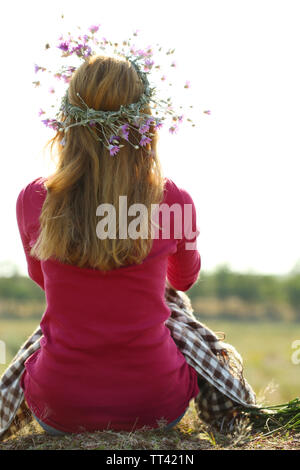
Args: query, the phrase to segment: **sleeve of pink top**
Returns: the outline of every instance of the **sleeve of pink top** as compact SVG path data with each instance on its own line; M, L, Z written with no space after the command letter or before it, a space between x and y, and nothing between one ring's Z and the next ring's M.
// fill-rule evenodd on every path
M182 215L181 219L182 229L182 236L177 241L177 251L168 257L167 278L172 287L181 291L186 291L192 287L198 279L199 274L201 267L201 259L200 254L197 248L197 238L200 232L197 226L196 213L196 209L193 201L188 192L183 189L180 189L182 200Z
M16 205L16 213L18 226L21 239L27 262L28 273L30 278L35 282L44 290L44 279L40 261L32 256L30 254L31 247L30 244L30 238L26 232L26 229L24 219L24 200L25 188L20 193L17 200Z

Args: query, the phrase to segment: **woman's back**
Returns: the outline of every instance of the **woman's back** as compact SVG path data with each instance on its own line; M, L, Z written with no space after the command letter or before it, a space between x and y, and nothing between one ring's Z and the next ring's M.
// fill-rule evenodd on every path
M174 234L174 218L169 238L154 238L151 251L142 263L105 271L83 268L51 259L40 262L29 255L30 247L34 246L39 230L39 217L46 194L43 177L30 184L20 193L17 204L18 223L28 263L29 275L45 290L47 306L41 322L44 337L41 342L41 349L28 359L22 382L26 401L36 416L50 426L68 432L102 429L131 430L146 425L157 428L157 421L163 418L170 422L184 412L190 401L199 392L195 370L187 364L183 355L177 348L164 323L171 314L164 300L165 281L167 277L173 286L182 291L186 290L197 280L200 268L200 255L196 248L187 249L184 237L178 240ZM185 203L192 208L192 229L196 230L196 211L192 200L187 192L179 188L170 180L166 179L163 203L170 207L174 204L181 205L183 215Z

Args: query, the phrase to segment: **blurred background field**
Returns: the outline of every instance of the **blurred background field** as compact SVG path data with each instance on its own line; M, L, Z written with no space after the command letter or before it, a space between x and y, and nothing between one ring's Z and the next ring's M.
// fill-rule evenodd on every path
M233 345L243 357L245 376L254 389L258 397L263 399L264 403L273 404L284 402L300 396L300 363L296 364L291 358L295 351L291 344L296 340L300 340L300 275L297 270L286 276L259 275L231 272L227 266L221 266L211 273L203 272L195 285L187 292L191 299L195 314L199 320L214 331L221 331L225 333L225 341ZM0 278L0 339L6 343L6 364L0 364L0 374L3 372L21 345L38 325L45 309L44 292L28 278L15 273L11 276ZM300 360L300 351L297 356Z
M263 399L264 403L276 404L290 400L300 395L300 365L293 364L291 356L294 351L291 346L293 341L300 338L300 324L296 325L280 321L275 323L267 322L249 322L217 321L206 321L206 325L214 331L223 331L226 336L225 341L233 345L242 356L244 361L244 370L247 381L251 384L259 398Z

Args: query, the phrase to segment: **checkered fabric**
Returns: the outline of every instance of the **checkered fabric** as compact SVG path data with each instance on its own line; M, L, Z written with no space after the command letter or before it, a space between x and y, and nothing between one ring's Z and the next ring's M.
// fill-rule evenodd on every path
M165 300L172 313L165 323L170 330L173 340L185 357L187 363L197 371L200 392L195 399L195 406L200 419L205 422L212 424L230 422L237 416L239 407L256 407L256 395L244 377L242 359L233 346L223 342L220 337L195 318L189 298L185 293L176 291L167 285L165 291ZM27 424L34 420L33 416L25 401L23 391L20 385L20 379L24 370L24 363L40 346L40 340L43 334L39 326L22 346L0 379L0 439L4 439L14 434Z
M221 429L226 425L228 430L239 416L239 409L246 408L256 408L256 394L243 375L243 359L233 346L223 341L225 336L223 332L215 333L205 325L197 320L194 315L190 300L186 294L167 288L166 293L167 303L172 313L166 323L177 346L185 356L186 362L197 371L198 377L199 393L195 399L195 407L199 417L203 421Z

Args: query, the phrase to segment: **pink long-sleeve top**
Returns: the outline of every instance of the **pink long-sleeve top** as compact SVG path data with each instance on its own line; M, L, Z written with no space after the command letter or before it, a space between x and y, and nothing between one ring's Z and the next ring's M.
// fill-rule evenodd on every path
M195 245L192 249L187 249L184 227L180 239L171 228L170 238L155 238L150 253L142 263L104 272L100 270L83 268L59 262L51 258L46 261L39 261L28 254L40 230L39 217L46 194L44 184L45 178L38 178L26 186L20 193L17 200L17 221L28 265L29 276L45 291L46 307L40 325L43 333L40 349L27 359L21 382L27 404L37 417L50 426L66 432L78 432L110 429L129 431L147 426L157 428L161 418L171 422L182 414L199 391L196 372L186 361L184 356L177 347L165 323L170 314L164 295L166 277L175 289L187 291L197 280L201 264L200 255ZM192 231L197 231L193 240L197 241L198 231L196 223L196 210L192 199L188 192L177 187L174 182L166 178L163 203L169 205L178 204L183 208L187 203L192 210Z

